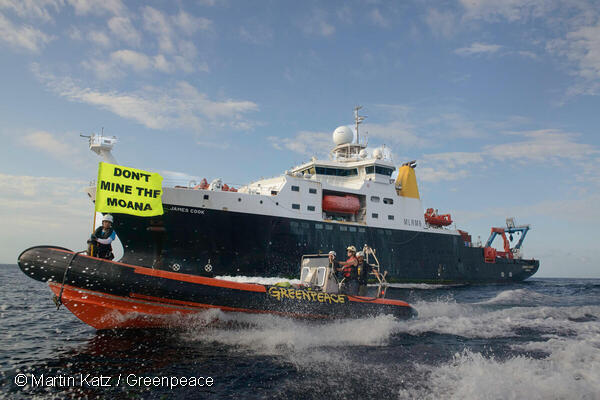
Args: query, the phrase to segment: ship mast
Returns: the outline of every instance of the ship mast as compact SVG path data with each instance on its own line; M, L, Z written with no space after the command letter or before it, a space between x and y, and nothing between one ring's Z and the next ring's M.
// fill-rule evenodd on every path
M356 143L359 144L359 125L363 122L366 117L367 116L360 116L359 114L359 110L362 109L362 106L357 106L354 108L355 120L356 139Z

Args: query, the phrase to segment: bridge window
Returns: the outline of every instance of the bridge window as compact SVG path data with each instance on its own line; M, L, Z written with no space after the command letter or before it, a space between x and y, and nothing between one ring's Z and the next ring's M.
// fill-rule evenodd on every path
M388 220L394 220L394 215L388 215Z
M347 231L347 227L345 226L340 226L340 231Z
M336 176L344 177L353 176L357 176L358 172L357 168L348 169L342 168L317 167L316 168L316 173L321 175Z
M349 227L349 231L352 232L356 232L357 230L357 228L355 227Z
M393 169L377 166L375 166L375 173L384 175L391 176L393 172Z
M378 217L378 213L372 213L372 218L373 218L377 219Z
M384 204L393 204L393 199L389 198L384 198L383 201Z
M313 206L309 205L308 207L307 205L307 210L310 211L315 211L315 206Z
M375 171L375 167L373 166L367 166L365 169L366 174L373 174Z
M317 189L313 188L309 188L309 193L314 194L318 193L317 192Z
M291 186L291 190L294 191L299 192L299 186Z
M292 209L299 210L300 208L300 204L294 204L296 203L292 204Z

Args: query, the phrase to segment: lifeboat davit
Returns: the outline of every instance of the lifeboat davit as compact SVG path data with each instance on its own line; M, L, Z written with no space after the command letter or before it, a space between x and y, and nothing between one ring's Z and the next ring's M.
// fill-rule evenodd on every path
M436 226L447 226L452 224L451 214L439 214L432 208L428 208L425 214L425 220L429 225Z
M349 214L356 214L360 209L360 202L357 196L350 195L346 195L342 196L336 195L324 195L323 198L322 207L323 211L329 212Z

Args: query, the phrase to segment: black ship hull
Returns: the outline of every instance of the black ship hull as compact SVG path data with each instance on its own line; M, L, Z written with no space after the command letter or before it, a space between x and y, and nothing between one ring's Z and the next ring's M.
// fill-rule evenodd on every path
M342 255L349 244L362 248L365 243L376 250L380 263L388 273L388 280L393 282L456 283L504 283L521 281L535 274L539 267L539 260L497 258L494 262L485 262L483 248L466 246L460 235L440 232L436 229L417 231L368 227L363 225L334 222L322 222L200 208L165 205L163 216L150 218L141 218L123 214L115 214L115 230L124 247L123 263L204 276L234 275L251 276L297 276L299 269L299 261L303 254L328 253L331 249Z

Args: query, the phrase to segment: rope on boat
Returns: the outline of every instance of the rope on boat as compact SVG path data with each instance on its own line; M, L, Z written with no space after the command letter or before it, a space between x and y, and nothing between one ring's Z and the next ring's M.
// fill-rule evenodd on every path
M66 281L67 273L71 267L72 264L77 255L82 254L80 253L84 253L88 250L84 250L77 252L73 253L65 271L63 275L63 277L60 291L58 296L54 295L53 300L56 306L57 311L58 310L62 304L62 297L64 289L64 286Z

